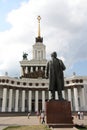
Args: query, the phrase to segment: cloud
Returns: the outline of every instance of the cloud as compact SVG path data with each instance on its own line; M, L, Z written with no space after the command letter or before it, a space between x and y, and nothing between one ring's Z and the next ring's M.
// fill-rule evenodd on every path
M41 35L44 39L44 43L46 46L47 55L47 59L51 58L50 57L51 52L56 50L59 57L62 57L67 67L71 67L74 63L80 60L87 60L87 42L86 38L87 32L87 16L86 18L87 10L87 1L85 0L66 0L68 1L62 0L43 0L45 1L37 0L28 0L30 1L21 3L21 5L18 9L14 9L10 12L7 15L7 19L6 19L9 24L11 24L11 28L10 29L3 32L0 32L0 56L1 54L0 63L0 74L2 74L6 71L10 72L10 75L14 75L18 73L19 75L19 70L20 64L18 63L21 59L22 61L22 56L23 52L27 52L28 54L28 58L31 59L32 57L32 46L35 42L35 38L37 35L37 16L40 15L42 19L41 20Z

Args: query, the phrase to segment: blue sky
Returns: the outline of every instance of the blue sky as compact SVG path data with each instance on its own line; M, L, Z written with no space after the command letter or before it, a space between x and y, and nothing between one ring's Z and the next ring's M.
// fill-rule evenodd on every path
M35 38L37 35L37 16L40 15L41 17L41 36L42 34L44 41L45 46L46 44L46 52L47 58L49 61L51 52L56 51L57 51L58 57L62 59L64 62L66 66L65 76L72 76L72 75L74 71L77 75L86 76L87 76L87 23L87 16L86 18L87 10L87 0L66 0L68 1L62 0L43 0L45 1L37 0L0 0L0 56L1 54L0 63L0 75L4 75L7 71L9 76L20 76L20 65L19 61L21 61L23 52L27 52L29 60L32 59L32 46L35 42Z
M71 67L73 68L70 68L67 70L70 76L71 75L72 75L74 71L76 74L76 75L85 76L87 76L87 69L86 68L87 64L87 60L83 60L85 61L80 61L76 63Z
M14 9L16 9L20 7L21 6L21 2L26 2L29 0L0 0L0 32L10 28L11 26L7 21L6 23L6 18L8 13Z

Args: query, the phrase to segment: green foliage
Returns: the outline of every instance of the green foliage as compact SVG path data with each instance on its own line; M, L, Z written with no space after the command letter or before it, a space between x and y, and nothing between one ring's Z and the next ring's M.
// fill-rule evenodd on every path
M32 126L10 126L2 130L51 130L48 126L44 125L34 125Z
M78 130L87 130L87 128L81 128Z
M20 128L22 126L10 126L3 129L4 130L12 130L13 128L17 129L15 128Z

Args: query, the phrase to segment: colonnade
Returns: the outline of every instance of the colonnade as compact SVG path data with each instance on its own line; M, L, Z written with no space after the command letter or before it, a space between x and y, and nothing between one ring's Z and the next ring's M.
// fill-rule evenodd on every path
M45 66L27 66L23 67L22 65L21 70L21 75L23 76L25 74L32 73L30 72L38 71L40 68L41 71L45 71Z
M22 92L21 93L21 97L18 96L20 96L19 92L20 94L20 90L18 89L15 90L15 94L13 90L14 89L11 89L3 88L3 92L2 103L2 110L0 111L5 112L11 112L12 111L13 103L11 102L14 102L14 111L17 112L19 111L19 100L21 100L21 112L25 112L25 104L26 94L26 90L21 90ZM34 96L35 103L34 101L35 105L35 111L38 111L39 109L39 104L38 106L39 102L39 94L41 91L42 95L41 93L42 98L41 96L42 104L42 110L45 110L45 103L46 97L45 99L46 95L46 91L44 90L40 91L36 90L35 93L35 98ZM28 100L28 111L32 111L32 101L33 97L32 99L33 95L32 96L33 92L32 90L28 90L27 94L28 92L27 102ZM7 102L8 100L8 104L7 106ZM15 96L15 98L12 97Z
M21 100L21 110L20 110L21 112L25 112L25 106L26 94L26 90L22 89L24 90L21 90L21 98L20 95L20 89L16 89L15 91L15 93L11 87L11 89L5 88L3 88L2 104L2 108L1 111L4 112L12 112L12 107L14 106L14 110L16 112L20 111L19 110L19 100ZM34 99L34 104L35 108L34 109L35 111L39 111L39 98L41 101L41 105L42 105L41 109L44 110L45 110L45 101L49 99L50 101L51 97L51 92L46 90L38 91L40 90L35 90L34 89L35 93L33 97L33 90L28 90L27 93L28 97L27 95L28 111L32 111L32 99ZM79 111L80 106L79 107L79 103L78 96L79 98L78 92L78 88L74 87L73 90L73 96L72 93L72 89L70 88L67 89L67 99L66 98L66 91L62 91L63 98L67 100L71 102L71 107L72 111L74 109L75 111ZM81 90L82 96L83 94L81 101L82 99L81 103L83 103L80 105L84 106L85 106L85 102L84 98L85 100L84 93L84 88L81 88ZM55 94L55 99L58 99L58 96L56 91ZM13 97L15 101L14 100L14 105L13 104ZM7 104L8 101L8 106ZM41 94L41 98L40 96Z
M68 100L69 102L70 100L71 106L71 110L74 111L80 111L81 106L83 106L83 108L86 104L85 99L84 88L83 86L80 90L81 95L79 95L78 90L79 92L79 87L73 87L72 89L70 88L66 89L66 91L62 91L63 98ZM67 95L66 93L67 90ZM81 96L82 94L82 98ZM66 96L67 96L67 97L66 98Z

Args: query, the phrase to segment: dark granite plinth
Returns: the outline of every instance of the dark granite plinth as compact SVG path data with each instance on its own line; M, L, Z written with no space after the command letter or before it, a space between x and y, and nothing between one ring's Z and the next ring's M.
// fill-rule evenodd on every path
M59 126L70 127L68 126L72 127L73 125L72 117L71 113L71 109L70 102L65 100L64 101L56 100L51 100L47 102L46 103L46 113L47 119L46 120L48 125L51 126L49 125L53 126L51 125L55 126Z

